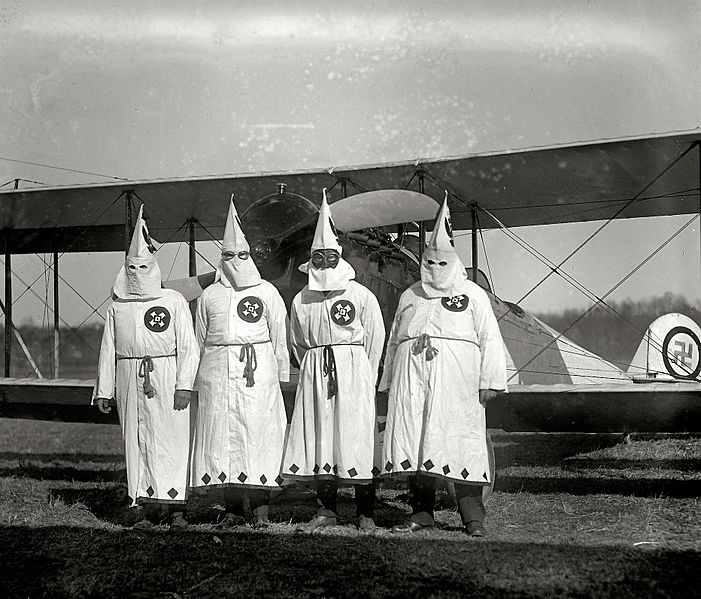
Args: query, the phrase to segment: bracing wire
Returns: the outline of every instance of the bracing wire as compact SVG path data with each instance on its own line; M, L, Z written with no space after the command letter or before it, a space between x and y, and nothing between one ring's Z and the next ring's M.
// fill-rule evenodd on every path
M555 270L558 270L605 228L609 225L627 208L641 196L648 189L694 148L696 144L692 144L674 160L669 164L642 189L641 191L628 201L623 204L618 210L586 239L573 250L560 263L555 266ZM551 270L523 296L515 303L519 304L524 300L553 274L555 271Z
M15 159L7 157L0 156L0 160L21 164L57 170L67 172L96 176L123 181L129 181L129 179L110 175L105 175L100 173L96 173L56 166Z
M601 302L635 274L641 268L688 227L700 216L695 214L693 217L650 254L637 266L630 272L620 280L602 296ZM561 338L568 331L599 305L598 301L591 306L555 337L529 360L522 368L525 368L544 352ZM652 340L653 346L660 345ZM661 351L661 346L655 348Z
M616 316L637 332L642 334L638 327L629 321L621 314L595 294L583 285L572 276L560 269L555 263L508 228L490 211L475 203L469 203L458 196L451 193L451 195L463 203L480 212L484 213L492 219L499 226L500 230L521 247L549 267L551 271L557 274L586 297L598 305L600 305L611 314ZM441 181L426 172L425 176L435 185L440 188L445 189ZM668 165L665 171L669 169L672 165ZM519 302L514 302L518 305Z

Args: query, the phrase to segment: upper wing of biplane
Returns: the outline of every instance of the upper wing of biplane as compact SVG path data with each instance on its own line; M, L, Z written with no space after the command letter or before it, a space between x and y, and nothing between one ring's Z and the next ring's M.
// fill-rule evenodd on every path
M151 232L160 242L222 238L229 196L233 193L241 213L257 199L273 192L276 183L285 183L288 190L317 202L323 188L328 188L331 201L370 190L403 189L419 191L440 201L447 189L454 229L470 229L476 217L481 228L508 227L688 213L699 211L699 144L701 128L689 131L474 154L454 157L325 169L216 176L0 191L0 239L11 253L124 250L125 198L145 202Z
M69 252L123 250L129 213L135 202L145 204L150 231L159 242L221 239L230 197L233 193L241 214L282 183L292 193L318 202L324 187L339 208L356 196L363 208L348 221L367 227L378 219L372 213L372 202L386 197L384 190L409 190L440 201L448 190L454 229L489 228L691 213L699 212L699 144L701 129L638 137L385 164L300 171L262 173L0 191L0 242L7 253ZM530 321L520 308L503 303L495 306L514 372L521 373L509 396L500 395L490 409L490 425L525 430L698 430L701 425L701 386L698 382L634 384L621 370L566 340L541 322ZM40 393L37 383L7 379L0 386L0 409L6 415L11 403L19 409L28 392L40 397L48 413L56 414L50 399L57 396L45 382ZM580 368L607 368L607 375L596 380L596 373L583 382L581 371L574 377L562 355L577 355ZM89 395L89 384L71 385L71 405ZM535 374L546 375L543 385Z

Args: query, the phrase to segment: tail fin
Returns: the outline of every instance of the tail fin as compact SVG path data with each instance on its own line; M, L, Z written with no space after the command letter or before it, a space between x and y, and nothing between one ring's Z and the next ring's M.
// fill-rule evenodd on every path
M681 379L692 380L701 380L699 376L701 369L701 329L690 317L677 313L670 313L656 319L647 329L627 372L637 381L653 380L668 381Z

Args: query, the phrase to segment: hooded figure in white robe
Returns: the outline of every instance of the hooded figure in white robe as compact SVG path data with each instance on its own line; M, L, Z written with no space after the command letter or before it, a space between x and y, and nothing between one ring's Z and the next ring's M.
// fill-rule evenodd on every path
M289 381L289 354L287 342L287 312L282 298L274 286L261 278L253 260L232 199L228 215L216 282L204 291L198 302L196 317L196 336L202 352L195 387L199 394L192 458L191 483L195 490L224 488L227 513L223 521L224 526L236 523L243 515L243 496L247 495L258 526L267 524L270 492L282 483L280 473L287 421L280 383Z
M183 296L175 291L161 288L161 276L151 240L142 215L143 205L139 211L128 254L113 286L113 303L108 307L99 358L99 368L92 402L103 412L109 411L108 400L115 398L124 440L128 489L133 504L154 504L171 507L171 513L183 510L188 495L188 468L190 441L190 415L188 406L198 364L198 350L194 335L190 310Z
M374 494L373 479L378 470L374 462L376 414L375 389L379 363L384 344L385 330L378 301L371 291L354 280L355 272L350 264L344 261L324 189L324 193L311 250L311 260L299 267L308 274L309 282L293 300L290 319L290 337L292 349L300 365L299 380L282 473L284 478L297 481L316 481L319 510L316 517L300 529L310 532L320 526L335 524L338 483L355 485L356 506L361 529L373 529Z
M499 390L506 390L506 365L501 334L487 294L467 278L464 267L455 251L446 193L446 198L438 214L430 241L421 260L421 280L407 289L400 298L387 347L380 390L389 389L388 410L382 456L382 468L384 476L411 476L413 514L409 523L395 528L398 533L433 525L434 479L455 484L461 516L469 534L483 535L484 506L481 497L481 486L490 484L494 477L488 457L485 404Z

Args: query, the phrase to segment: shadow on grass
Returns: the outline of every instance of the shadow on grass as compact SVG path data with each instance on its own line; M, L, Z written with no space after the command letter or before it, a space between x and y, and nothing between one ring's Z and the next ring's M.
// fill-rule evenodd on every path
M127 488L123 485L110 485L105 487L76 489L72 487L58 487L49 490L49 501L61 501L67 505L82 504L99 519L122 526L131 526L141 517L135 509L130 508L131 501L127 495ZM290 486L273 493L271 498L270 517L272 522L294 524L307 522L315 516L317 509L315 493L304 486ZM187 520L194 525L216 525L222 518L224 511L224 498L221 490L211 490L205 495L190 495L187 507ZM409 507L401 504L401 499L389 502L378 496L375 507L376 519L388 527L404 522L409 514ZM338 496L339 523L357 523L352 489L343 489ZM246 518L252 520L250 506L246 504ZM440 499L437 503L437 509L440 509Z
M555 477L529 477L505 475L497 475L494 490L501 492L549 493L566 493L576 495L605 494L626 495L645 497L659 496L681 498L701 496L701 480L684 480L665 478L596 478L583 476L575 478Z
M117 454L45 454L2 452L0 456L0 477L10 476L32 478L39 480L69 480L83 482L117 482L125 480L124 456Z
M604 459L581 457L574 457L565 459L562 464L563 468L581 470L586 469L593 470L598 469L627 470L674 470L684 472L701 472L701 459L695 458L669 459L624 459L608 458Z
M492 432L490 436L493 442L497 467L502 468L510 466L559 466L563 460L579 454L612 447L620 443L624 437L620 434L571 434L505 433Z
M276 534L269 531L247 531L223 534L193 530L173 532L158 528L150 531L118 531L63 527L4 527L0 556L3 566L3 592L5 597L49 596L54 597L235 597L260 596L311 597L460 597L468 595L487 597L609 597L692 596L697 590L697 574L701 566L701 554L691 551L653 550L619 546L589 546L473 540L457 533L448 539L422 534L409 537Z

